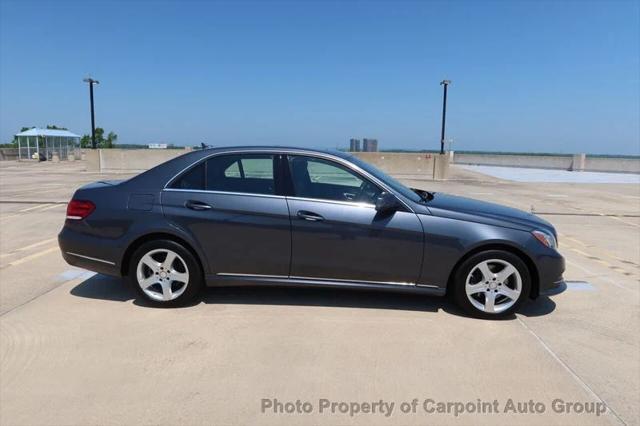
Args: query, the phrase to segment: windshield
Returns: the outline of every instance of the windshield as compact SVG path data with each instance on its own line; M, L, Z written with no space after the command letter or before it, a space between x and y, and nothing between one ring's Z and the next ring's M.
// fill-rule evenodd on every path
M349 156L350 161L380 180L382 181L394 190L409 199L415 202L420 202L424 199L418 194L412 190L384 172L368 163L365 162L354 156Z

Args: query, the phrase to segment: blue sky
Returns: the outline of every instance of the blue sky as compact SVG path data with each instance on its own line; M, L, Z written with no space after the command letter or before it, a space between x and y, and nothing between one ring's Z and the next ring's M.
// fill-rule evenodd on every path
M96 89L97 125L118 133L121 143L171 142L178 144L279 144L324 147L347 146L349 137L377 137L381 148L438 149L442 91L439 80L451 79L447 132L457 150L482 150L640 154L640 1L557 1L287 2L141 2L40 2L0 0L0 140L6 143L22 126L59 124L81 134L90 132L87 88L81 79L90 74L102 82Z

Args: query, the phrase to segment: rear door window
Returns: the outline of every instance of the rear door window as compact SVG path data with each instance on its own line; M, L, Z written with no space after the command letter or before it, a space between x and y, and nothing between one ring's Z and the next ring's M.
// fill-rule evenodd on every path
M237 155L229 155L215 156L206 161L206 189L212 191L260 194L276 194L274 171L274 155L256 154L239 154Z

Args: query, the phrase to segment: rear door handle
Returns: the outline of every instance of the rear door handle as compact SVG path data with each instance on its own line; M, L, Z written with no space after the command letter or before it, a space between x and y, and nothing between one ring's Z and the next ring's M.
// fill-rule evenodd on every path
M208 204L199 201L191 200L187 200L184 206L192 210L202 211L203 210L208 210L212 209L212 206Z
M318 214L308 211L302 210L297 212L297 217L308 221L323 221L324 217Z

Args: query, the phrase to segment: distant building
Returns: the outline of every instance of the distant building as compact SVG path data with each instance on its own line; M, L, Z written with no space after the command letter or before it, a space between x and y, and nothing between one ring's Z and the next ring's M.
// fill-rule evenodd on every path
M377 152L378 150L378 143L377 139L373 139L365 138L363 140L363 152Z
M163 143L152 143L148 144L148 146L149 149L167 149L168 145L169 144Z
M360 152L360 140L358 139L353 138L351 139L350 140L350 151L353 152Z

